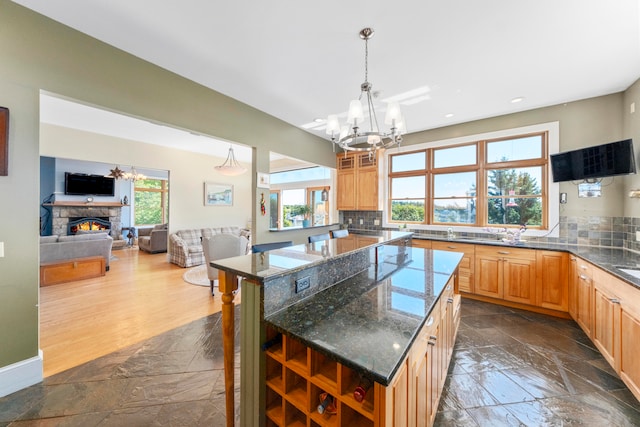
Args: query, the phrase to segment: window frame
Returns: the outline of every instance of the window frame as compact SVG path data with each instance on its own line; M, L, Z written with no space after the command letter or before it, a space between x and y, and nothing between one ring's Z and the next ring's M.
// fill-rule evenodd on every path
M418 230L445 230L452 226L458 231L478 233L484 232L486 227L497 227L488 223L487 200L486 192L487 184L487 170L503 166L523 167L538 166L542 167L542 175L539 184L542 207L541 226L531 226L529 234L533 235L558 236L557 226L559 221L559 185L550 179L549 156L559 151L559 122L550 122L518 128L507 129L445 140L414 144L410 146L389 150L385 154L388 160L384 162L386 211L383 216L383 227L402 228L406 222L391 220L392 195L391 190L392 181L395 177L416 175L415 171L392 173L393 155L408 154L419 151L430 153L437 149L480 143L477 152L477 182L476 222L472 224L458 223L437 223L433 221L433 202L432 193L433 179L429 179L429 186L425 203L425 222L406 223L412 228ZM532 160L528 159L503 162L489 162L486 158L486 143L523 138L542 134L541 158ZM437 168L438 172L452 172L474 168L465 166ZM433 155L428 153L428 174L432 173Z
M166 178L161 178L147 177L146 180L161 181L161 188L136 187L136 180L132 184L132 203L134 206L134 214L132 220L133 225L136 227L147 227L155 225L168 223L168 218L169 212L168 208L169 200L169 180ZM136 192L155 193L161 193L160 202L161 218L161 222L157 224L138 224L136 220L135 211Z

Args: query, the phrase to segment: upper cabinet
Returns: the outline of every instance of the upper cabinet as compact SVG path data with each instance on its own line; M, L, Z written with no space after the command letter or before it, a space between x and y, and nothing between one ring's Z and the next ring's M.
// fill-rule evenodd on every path
M382 157L382 150L378 150L375 155L371 156L367 153L355 152L342 153L337 155L337 210L357 210L370 211L380 210L382 204L380 200L379 181L380 177L379 170L380 161Z

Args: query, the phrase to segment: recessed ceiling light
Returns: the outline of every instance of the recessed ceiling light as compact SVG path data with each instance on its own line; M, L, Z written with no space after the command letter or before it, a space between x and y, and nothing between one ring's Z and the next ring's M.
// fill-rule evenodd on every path
M318 123L322 123L326 120L321 118L316 118L315 117L314 122Z
M524 97L516 97L511 100L511 103L518 103L523 101L524 99Z
M450 118L454 116L454 115L453 113L449 113L445 115L445 118Z

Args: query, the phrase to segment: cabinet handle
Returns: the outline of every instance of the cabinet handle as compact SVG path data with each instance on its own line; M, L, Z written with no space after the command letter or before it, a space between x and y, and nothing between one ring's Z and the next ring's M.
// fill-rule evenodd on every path
M454 301L454 299L452 298L448 298L447 303L453 303Z
M580 279L587 281L589 280L589 277L586 276L582 274L580 275Z
M437 336L431 335L430 334L429 339L435 342L437 340Z
M427 320L426 326L430 326L434 323L434 319L432 315L430 318L429 316L428 322Z
M586 270L589 268L585 265L581 265L580 267L582 270Z
M450 289L451 291L451 285L447 285L449 286L446 286L445 290L449 291Z
M498 251L499 254L506 255L510 254L510 252L508 251Z
M614 304L620 304L620 300L616 298L612 298L608 300L610 301L610 302Z
M448 249L456 249L456 246L447 246Z
M433 341L429 340L428 343L428 345L435 346L435 341Z

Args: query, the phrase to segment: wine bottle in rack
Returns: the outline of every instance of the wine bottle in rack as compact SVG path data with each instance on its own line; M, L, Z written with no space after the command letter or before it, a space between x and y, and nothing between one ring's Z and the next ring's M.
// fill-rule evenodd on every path
M354 390L354 395L353 393L354 399L358 402L363 402L367 393L373 385L373 381L366 377L361 375L359 378L358 384Z
M325 413L330 414L336 414L337 410L336 411L335 398L328 393L324 392L319 395L320 403L317 408L318 413L323 414Z

